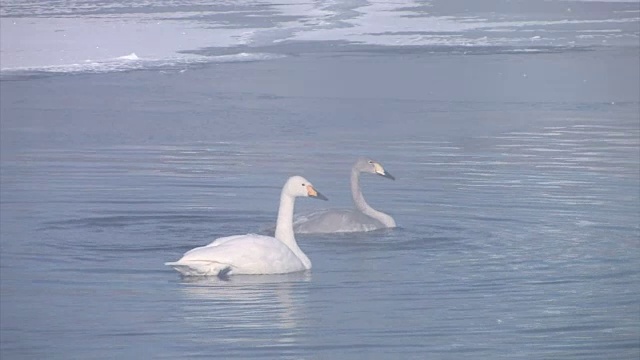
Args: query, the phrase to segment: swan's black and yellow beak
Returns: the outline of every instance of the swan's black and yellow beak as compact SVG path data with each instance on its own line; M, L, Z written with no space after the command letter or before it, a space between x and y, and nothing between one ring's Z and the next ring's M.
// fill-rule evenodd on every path
M328 198L319 192L311 185L307 185L306 187L308 196L311 197L323 200L328 200Z
M393 176L388 172L378 163L375 163L374 161L373 166L374 164L375 173L386 178L388 178L392 180L395 180L395 177Z

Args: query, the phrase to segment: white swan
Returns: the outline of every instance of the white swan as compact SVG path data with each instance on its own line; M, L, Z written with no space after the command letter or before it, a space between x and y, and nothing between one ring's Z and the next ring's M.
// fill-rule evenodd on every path
M297 233L325 233L348 232L362 232L385 228L389 228L396 227L396 221L389 215L374 209L366 202L361 191L359 179L361 173L370 173L379 175L394 180L396 179L383 168L381 164L370 159L359 158L353 166L351 172L351 184L352 198L355 205L356 209L336 209L319 211L308 215L299 217L294 223L294 231Z
M281 193L275 237L254 234L240 235L218 238L208 245L192 249L184 254L178 261L164 263L184 275L191 276L246 274L280 274L307 270L311 268L311 262L299 247L295 239L292 226L295 197L305 196L328 200L325 196L316 191L312 184L302 176L292 176L284 185Z

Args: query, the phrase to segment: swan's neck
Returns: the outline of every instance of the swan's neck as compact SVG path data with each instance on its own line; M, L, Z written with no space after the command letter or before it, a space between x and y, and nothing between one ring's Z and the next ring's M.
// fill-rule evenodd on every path
M395 220L390 216L382 212L376 210L371 207L365 200L361 190L360 183L360 172L354 168L351 173L351 187L352 197L354 202L357 209L366 215L371 217L381 222L384 226L389 227L395 227L396 225Z
M287 194L283 191L281 195L276 228L275 233L275 238L281 241L298 257L307 269L311 269L311 261L303 252L299 247L294 237L293 224L293 215L295 200L295 198Z

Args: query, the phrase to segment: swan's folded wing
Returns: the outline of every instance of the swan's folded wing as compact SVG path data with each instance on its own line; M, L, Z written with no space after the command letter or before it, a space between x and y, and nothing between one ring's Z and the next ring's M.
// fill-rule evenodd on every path
M217 238L210 243L204 246L192 249L186 252L185 255L191 251L205 247L211 247L218 246L227 242L232 241L236 239L242 238L246 236L250 236L255 234L247 234L243 235L235 235L224 237Z

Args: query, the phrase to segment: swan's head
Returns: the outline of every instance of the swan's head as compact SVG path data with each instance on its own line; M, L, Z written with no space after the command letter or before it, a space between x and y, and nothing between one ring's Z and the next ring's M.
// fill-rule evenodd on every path
M285 185L286 192L290 195L296 197L310 197L325 200L329 199L315 189L311 182L301 176L294 176L289 178Z
M395 177L385 170L381 164L373 160L366 158L359 158L353 167L360 172L376 174L390 179L395 180Z

